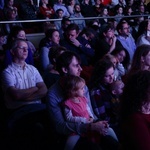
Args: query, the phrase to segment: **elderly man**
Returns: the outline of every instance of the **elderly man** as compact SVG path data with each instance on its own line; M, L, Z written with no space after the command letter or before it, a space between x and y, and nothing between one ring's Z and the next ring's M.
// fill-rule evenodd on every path
M15 137L22 134L25 133L29 133L28 135L34 136L32 132L37 126L44 127L43 120L46 119L45 116L45 104L41 102L43 101L41 99L46 95L47 91L46 85L45 84L40 74L37 69L33 66L26 63L25 60L27 58L28 54L28 46L25 40L15 40L13 42L10 50L12 55L13 61L2 73L2 87L4 94L4 100L6 108L6 111L8 115L7 122L6 122L8 134L9 137L15 135ZM35 138L38 135L36 134ZM27 142L26 140L25 143ZM29 138L30 136L27 139Z

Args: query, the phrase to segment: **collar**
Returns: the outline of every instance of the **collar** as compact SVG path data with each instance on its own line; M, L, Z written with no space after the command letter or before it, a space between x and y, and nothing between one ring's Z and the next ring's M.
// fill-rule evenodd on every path
M17 70L19 70L17 69L23 70L21 66L19 64L12 62L12 67ZM27 63L25 61L25 65L24 69L28 67Z

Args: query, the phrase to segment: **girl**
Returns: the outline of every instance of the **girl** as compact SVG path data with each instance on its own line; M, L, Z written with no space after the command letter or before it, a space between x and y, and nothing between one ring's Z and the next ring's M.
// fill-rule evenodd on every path
M98 119L94 118L94 114L91 112L90 108L87 103L87 99L84 97L84 93L85 81L84 79L78 76L68 75L70 76L64 77L66 78L65 83L65 89L64 89L66 97L66 101L62 104L64 104L64 113L67 121L74 122L78 122L87 124L97 120ZM107 122L108 121L104 121L104 123L107 129L107 132L104 133L103 136L108 135L112 136L114 139L118 141L116 134L114 132L109 126ZM91 140L95 141L93 142L97 142L99 141L101 136L99 134L93 133L88 133L90 134L85 136L89 136Z

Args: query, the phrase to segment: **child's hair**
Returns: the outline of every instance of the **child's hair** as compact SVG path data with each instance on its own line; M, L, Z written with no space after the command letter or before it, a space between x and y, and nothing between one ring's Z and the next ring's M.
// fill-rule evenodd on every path
M103 59L110 60L114 65L114 58L116 61L117 64L117 60L115 56L111 54L105 54L103 57ZM115 65L114 66L115 68Z
M70 75L68 75L64 78L66 78L65 85L64 84L65 90L64 89L65 93L65 94L67 98L76 96L76 94L77 90L81 87L81 83L85 84L85 80L82 78L78 76Z
M116 90L117 89L119 85L123 83L121 80L115 80L117 81L113 81L110 85L110 90L113 91L111 90Z

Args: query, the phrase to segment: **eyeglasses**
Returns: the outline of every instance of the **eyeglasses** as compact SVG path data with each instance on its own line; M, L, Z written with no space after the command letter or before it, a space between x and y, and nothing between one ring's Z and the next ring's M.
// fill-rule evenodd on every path
M128 29L126 30L130 29L130 27L126 27L122 29L125 30Z
M21 46L17 46L17 48L28 51L28 48L26 47Z

